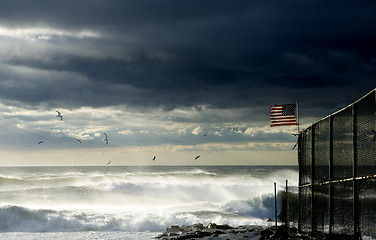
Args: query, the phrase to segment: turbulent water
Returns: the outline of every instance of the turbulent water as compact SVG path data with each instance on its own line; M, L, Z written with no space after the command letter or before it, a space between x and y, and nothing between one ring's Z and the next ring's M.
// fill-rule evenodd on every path
M107 166L106 167L0 167L0 239L142 239L148 239L172 225L191 225L195 223L207 224L213 222L220 224L238 225L247 224L268 225L266 219L274 217L274 182L277 182L278 190L283 190L287 178L290 186L297 186L298 176L298 167L256 166L164 167L127 167Z

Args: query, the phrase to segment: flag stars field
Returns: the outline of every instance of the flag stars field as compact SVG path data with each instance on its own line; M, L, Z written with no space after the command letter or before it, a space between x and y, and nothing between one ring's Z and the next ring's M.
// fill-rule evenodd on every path
M297 118L296 120L295 114L299 115L298 114L297 112L296 114L297 104L284 104L282 105L274 105L270 107L271 119L271 127L279 126L298 125Z

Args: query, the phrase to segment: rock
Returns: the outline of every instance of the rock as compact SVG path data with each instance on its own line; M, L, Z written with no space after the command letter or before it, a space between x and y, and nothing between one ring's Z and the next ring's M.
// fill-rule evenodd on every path
M211 232L199 231L195 232L195 234L197 234L200 238L208 236L211 236L213 234Z
M273 233L274 232L269 229L265 229L260 232L263 236L267 236L268 237L272 235Z
M160 238L167 237L167 234L165 233L163 233L158 235L154 238Z
M188 239L196 238L200 237L196 234L190 233L188 234L179 236L179 237L173 239L179 240L183 240Z
M211 223L206 227L210 229L215 229L217 225L215 223Z
M261 239L265 240L272 239L278 240L291 239L299 240L306 239L312 239L308 237L305 238L299 234L296 228L275 227L275 226L270 227L266 228L259 226L254 225L250 225L240 226L235 228L230 226L226 224L220 225L214 223L210 223L206 228L201 224L195 224L191 226L182 226L180 227L175 225L165 229L167 230L163 233L154 238L161 240L186 240L190 239L201 240L220 240L229 239L233 240L250 239Z
M223 234L225 234L225 232L217 230L212 233L216 235L218 235L216 236Z
M218 225L217 224L216 229L226 230L233 229L235 228L230 226L226 224L224 225Z
M276 229L274 233L271 237L273 239L288 239L289 237L288 229L284 227L280 227Z
M203 230L204 228L203 224L199 223L200 224L193 224L192 227L193 230Z
M172 232L168 233L167 237L168 236L169 237L176 236L180 236L180 234L179 233Z
M169 233L174 232L174 233L179 232L181 232L180 227L176 225L172 225L171 227L167 228L165 232Z
M232 227L226 224L222 225L218 225L214 223L210 223L207 227L207 228L212 229L218 229L225 230L234 229L234 227Z

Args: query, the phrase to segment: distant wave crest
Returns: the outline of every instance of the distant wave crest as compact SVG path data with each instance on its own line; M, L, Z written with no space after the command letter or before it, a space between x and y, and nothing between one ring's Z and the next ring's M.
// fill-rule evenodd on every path
M126 222L122 219L111 216L107 216L85 213L66 211L44 210L43 209L35 210L17 206L5 206L0 209L0 232L55 232L78 231L117 231L124 230L127 226Z

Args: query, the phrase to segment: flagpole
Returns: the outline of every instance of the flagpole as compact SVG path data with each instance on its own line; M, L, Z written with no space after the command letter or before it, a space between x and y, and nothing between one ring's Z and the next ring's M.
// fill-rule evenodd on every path
M296 105L297 115L297 125L298 135L299 133L299 112L298 101L296 101Z

